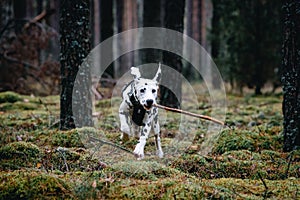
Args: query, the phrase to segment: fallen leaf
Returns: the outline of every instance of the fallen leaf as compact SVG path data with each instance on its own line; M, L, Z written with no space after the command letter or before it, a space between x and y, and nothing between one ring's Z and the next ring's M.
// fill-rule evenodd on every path
M92 184L92 187L95 188L97 187L97 184L95 179Z

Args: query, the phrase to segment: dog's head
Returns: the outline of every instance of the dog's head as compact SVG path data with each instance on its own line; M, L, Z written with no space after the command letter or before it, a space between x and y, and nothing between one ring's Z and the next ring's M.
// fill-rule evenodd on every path
M160 79L161 79L161 66L159 62L159 66L156 74L154 78L153 79L149 79L141 78L141 75L139 69L135 67L131 67L131 73L134 77L134 81L135 95L140 104L143 105L146 110L147 110L151 109L153 104L156 104L156 100L158 92Z

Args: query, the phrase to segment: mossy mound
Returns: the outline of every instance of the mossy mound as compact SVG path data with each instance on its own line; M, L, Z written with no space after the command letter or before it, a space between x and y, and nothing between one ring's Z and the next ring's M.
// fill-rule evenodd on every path
M50 151L46 151L45 156L43 159L43 164L44 162L43 168L47 169L48 170L54 170L64 172L72 172L76 171L78 172L83 171L87 171L100 170L103 168L102 164L98 159L94 158L91 157L88 152L85 152L85 150L80 148L71 148L73 149L63 147L59 147Z
M74 130L66 131L54 131L51 133L51 137L52 145L56 146L69 147L84 147L82 143L77 129L72 129Z
M0 103L4 103L7 102L12 103L23 100L22 96L16 93L9 91L5 92L0 93Z
M19 110L34 110L38 108L39 106L39 105L29 102L17 102L13 103L7 102L9 103L4 103L0 104L0 111L4 111Z
M283 138L279 133L275 133L263 132L259 129L247 130L228 129L224 129L221 133L213 149L213 153L218 154L222 154L228 151L239 150L259 151L264 150L280 150L282 147L282 142Z
M173 179L162 179L164 180L155 181L151 182L147 181L131 180L131 183L127 181L128 182L120 182L118 187L116 185L114 190L109 190L109 192L104 194L104 198L113 199L203 199L207 193L205 191L201 186L194 182L190 182L190 180L185 180L185 181Z
M43 154L40 150L36 145L29 142L14 142L6 145L0 148L0 168L5 169L18 169L22 167L31 167L35 168L37 164L37 163L41 162L41 157L42 159Z
M300 183L299 179L292 178L284 180L277 181L273 181L264 179L260 180L239 179L227 178L218 179L206 181L203 181L208 184L214 184L216 189L218 188L231 194L230 197L232 199L298 199L300 195L300 192L298 188ZM266 184L266 187L263 185Z
M150 180L156 180L160 178L174 177L182 175L182 172L178 171L178 170L167 167L161 164L154 161L130 161L128 162L120 162L111 166L110 171L115 173L115 175L119 178L133 178L141 180L149 179Z
M4 111L23 110L35 110L39 108L40 108L41 104L40 100L38 98L34 98L34 97L20 95L16 93L8 91L9 92L6 92L0 93L0 111Z
M63 180L52 175L36 171L30 171L24 171L2 172L0 174L0 199L55 199L59 198L64 199L70 199L74 198L71 191L70 192L70 187L67 182L63 181Z
M155 179L152 178L139 180L139 178L130 177L124 178L118 176L122 171L116 172L118 171L105 170L98 176L93 177L95 173L89 176L90 178L86 181L76 185L75 189L77 197L84 199L192 199L215 198L227 198L231 195L218 189L213 185L205 184L201 181L186 174L178 172L177 176Z
M233 151L229 151L224 153L223 156L226 161L230 161L235 159L236 160L249 160L247 161L254 160L259 160L261 158L259 154L259 153L252 152L248 150L235 150Z
M191 174L197 177L206 179L225 178L260 179L260 176L270 180L281 180L290 177L300 178L300 173L299 169L300 163L299 157L298 155L298 150L291 154L283 153L279 153L272 151L266 150L259 153L251 152L247 150L240 150L238 151L231 151L227 152L222 155L208 156L204 157L197 155L184 155L172 162L171 167L186 173Z

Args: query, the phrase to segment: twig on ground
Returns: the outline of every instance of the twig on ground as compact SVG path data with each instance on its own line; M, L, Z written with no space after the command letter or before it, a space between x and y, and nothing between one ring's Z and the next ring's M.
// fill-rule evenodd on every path
M289 171L293 156L294 151L292 151L288 156L289 159L287 168L285 174L285 178L288 178L288 175Z
M106 141L93 137L91 137L89 138L98 142L112 146L120 149L124 151L133 155L135 154L131 151L123 147L118 145L111 142Z
M64 164L66 168L66 171L69 172L69 169L66 158L65 153L66 150L64 148L60 147L58 147L57 150L61 155L63 158Z
M257 172L257 173L265 188L264 197L265 199L268 191L268 188L266 183L259 172Z

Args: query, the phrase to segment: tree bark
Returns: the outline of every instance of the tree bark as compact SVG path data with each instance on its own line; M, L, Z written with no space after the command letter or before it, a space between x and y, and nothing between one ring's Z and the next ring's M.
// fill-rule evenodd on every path
M65 130L75 128L75 124L72 107L73 100L80 104L84 100L84 105L77 106L80 110L75 111L83 114L76 119L76 121L80 121L80 126L93 126L92 118L91 97L87 86L87 91L75 91L83 99L73 99L73 90L78 70L83 61L90 51L90 24L89 20L90 14L89 7L90 9L90 4L89 0L73 0L71 1L61 1L60 8L60 32L61 36L60 40L61 46L60 60L61 66L61 90L60 101L61 105L60 120L60 129ZM80 78L83 82L79 84L89 85L90 75L87 68L84 73L85 78Z
M124 8L124 1L122 0L114 0L113 3L113 10L114 26L113 24L114 35L119 34L123 29L123 25L122 21ZM121 50L122 46L123 47L122 43L122 39L118 38L114 38L113 42L113 46L114 66L114 72L115 78L121 77L122 76L124 72L123 71L124 66L122 60L122 58L117 58L116 55L118 55Z
M283 86L283 107L284 123L283 121L284 129L283 131L284 135L284 151L291 151L300 147L300 2L297 0L289 0L284 3L283 8L284 19L283 30L283 46L282 53L283 51L282 69L282 76L281 78Z
M13 9L13 2L9 0L4 0L0 1L0 12L1 10L0 18L0 36L1 38L2 34L7 27L6 27L8 23L12 20L14 16Z
M168 79L173 81L173 85L172 83L172 88L161 87L161 104L169 107L180 108L181 96L181 79L180 75L182 71L182 61L180 56L177 56L169 52L163 52L163 63L175 69L179 73L168 74ZM184 14L185 0L176 0L170 1L164 0L164 21L163 23L164 27L170 29L183 33L184 24L183 22L184 18ZM182 48L178 51L183 51L183 38L179 41L168 41L168 37L164 41L172 45L175 45L174 48ZM172 91L176 91L177 97L175 95ZM164 70L162 70L162 74L164 74Z
M162 22L161 21L161 0L154 0L150 1L144 1L143 4L143 27L161 27ZM140 63L138 63L138 65L148 63L157 63L162 61L162 54L160 50L158 49L145 49L139 51ZM150 36L144 33L140 39L140 43L143 43L143 41L151 41L156 44L162 42L159 35L152 35Z

